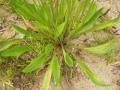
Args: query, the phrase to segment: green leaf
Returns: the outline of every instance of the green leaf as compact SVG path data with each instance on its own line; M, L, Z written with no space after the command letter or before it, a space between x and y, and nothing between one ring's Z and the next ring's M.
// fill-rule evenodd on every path
M33 59L32 60L30 64L26 67L23 69L23 70L24 73L28 73L33 71L39 68L40 66L41 68L44 64L45 63L47 62L48 58L48 57L50 53L53 48L51 45L47 45L49 46L46 46L45 51L43 52L37 57Z
M54 20L53 16L54 18L53 13L53 5L51 5L51 1L47 1L47 2L44 0L40 0L41 2L41 6L43 7L46 14L47 18L49 18L47 22L49 25L53 25L54 21L53 18ZM45 13L43 11L40 13Z
M50 35L50 38L52 34L53 36L53 32L51 32L51 29L46 25L40 22L37 22L36 24L36 28L40 29L37 31L39 32L39 30L40 30L40 34L42 30L43 33L48 33L46 34Z
M109 52L114 48L116 43L116 39L113 39L107 42L97 46L84 48L83 50L91 53L98 54L105 54Z
M76 60L80 67L84 72L90 79L93 83L99 86L110 86L101 80L99 79L98 78L87 66L81 59L77 57Z
M0 52L5 50L15 44L19 44L18 43L23 41L23 39L12 39L10 40L6 40L2 42L0 42Z
M108 27L115 26L120 20L120 15L118 15L118 17L112 20L107 20L101 23L96 25L92 28L87 31L96 31L101 30Z
M72 6L73 8L76 7L77 3L79 3L78 0L72 0Z
M49 28L45 25L43 23L37 22L36 25L37 28L41 30L46 31L48 32Z
M75 31L78 31L78 35L79 34L87 33L86 32L89 28L93 27L96 21L102 14L102 12L103 8L102 8L97 11L95 13L90 19L89 21L84 24L84 25L79 28L78 26L78 29Z
M75 8L79 2L78 0L72 0L72 8L75 9Z
M56 84L59 85L60 83L60 66L58 60L58 58L55 54L53 58L53 63L52 67L54 79Z
M31 72L43 66L44 63L48 60L46 55L45 54L41 54L41 55L33 59L32 60L32 61L28 66L24 68L22 72L27 73Z
M85 23L89 21L91 17L95 14L97 8L96 7L96 1L93 1L90 5L89 9L86 16L84 18L83 22Z
M86 10L89 3L89 0L81 0L76 13L76 19L80 19L84 12Z
M94 13L94 14L89 20L89 21L82 25L81 22L78 26L77 29L72 31L70 34L71 38L73 36L78 36L85 33L91 28L93 27L96 22L96 21L102 14L102 12L103 8L100 9Z
M65 62L68 66L73 67L73 62L72 58L68 55L64 49L63 47L62 50Z
M16 31L27 36L35 38L39 38L38 35L40 34L36 34L38 33L28 31L16 25L13 25Z
M39 15L44 19L42 20L48 20L48 16L44 7L42 6L40 7L39 5L40 9L38 11Z
M64 31L66 23L67 22L64 22L58 26L57 29L57 35L56 33L57 37L61 36Z
M49 88L50 81L52 74L52 69L53 61L52 61L49 66L47 72L46 70L45 76L43 82L42 89L40 90L48 90Z
M58 22L62 21L62 19L63 21L67 10L67 1L65 0L60 0L60 5L58 9L58 14L57 19L58 17ZM61 15L61 13L62 13L62 14Z
M33 50L31 49L34 49L29 46L17 46L15 47L9 48L6 50L2 52L1 51L1 56L19 56L23 54L28 51Z
M11 0L12 8L13 6L14 10L21 16L25 16L23 17L34 20L40 20L40 16L36 13L37 12L36 7L36 5L35 4L31 4L24 0Z

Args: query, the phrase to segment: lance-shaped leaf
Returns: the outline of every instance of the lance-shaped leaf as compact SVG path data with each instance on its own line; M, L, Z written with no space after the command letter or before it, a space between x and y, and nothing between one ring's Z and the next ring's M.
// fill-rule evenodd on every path
M89 21L84 24L84 25L77 29L78 33L81 34L87 32L85 31L89 29L89 28L93 27L93 26L96 21L102 14L102 12L103 8L100 9L94 13L94 14L90 19Z
M66 23L67 22L64 22L58 26L57 29L57 35L56 33L57 37L58 37L62 35L62 34L65 30L64 31Z
M10 39L12 40L7 40L0 42L0 52L3 51L8 48L12 46L13 45L18 44L18 43L23 41L23 39Z
M109 41L97 46L84 48L83 50L91 53L98 54L105 54L109 52L114 48L116 43L116 39L113 39Z
M16 25L13 25L16 31L20 33L25 35L26 36L35 38L39 38L37 33L28 31Z
M96 21L102 14L102 12L103 8L100 9L94 13L94 14L89 20L89 21L82 25L81 22L78 26L77 29L72 31L70 34L70 36L78 36L85 33L91 28L93 27L96 22Z
M78 0L72 0L72 9L76 9L75 8L79 2Z
M87 8L87 7L89 4L89 0L81 0L76 12L76 19L80 19L84 12Z
M63 47L62 50L65 62L68 66L72 67L73 66L73 62L72 58L68 55L64 49Z
M33 71L39 68L40 66L41 68L48 59L48 57L50 53L53 48L51 45L47 45L49 46L46 46L45 51L43 52L37 57L33 59L32 60L30 64L26 67L23 69L23 71L24 73L28 73Z
M40 22L38 22L36 23L36 27L38 30L39 28L38 33L40 29L40 33L44 33L45 35L45 33L49 35L50 35L50 38L52 34L53 36L53 32L51 32L51 29L46 25Z
M14 46L16 47L9 48L6 50L2 52L1 51L1 56L19 56L23 54L28 51L32 50L33 48L29 46Z
M84 17L83 22L84 23L88 22L90 19L95 13L97 9L96 6L96 1L93 1L90 5L89 9L86 16Z
M29 19L35 20L39 20L40 18L40 16L35 12L37 12L35 4L31 4L24 0L10 0L13 7L16 12L21 16L23 16Z
M58 8L58 17L57 15L58 21L64 20L63 19L66 13L67 9L67 1L65 0L60 0L60 4ZM61 13L62 13L62 14L61 15Z
M48 26L44 25L43 23L37 22L36 25L37 28L41 30L49 32L49 30Z
M41 16L43 20L48 20L48 16L44 7L44 6L39 7L41 6L38 6L38 9L40 7L40 9L37 10L39 14L39 16Z
M98 78L87 66L80 58L76 57L75 58L80 67L83 71L89 78L93 83L99 86L110 86L107 84L103 81L99 79Z
M39 68L40 67L42 67L44 63L48 60L46 55L45 54L41 54L41 55L33 59L32 60L32 61L28 66L23 69L24 74L25 73L28 73L33 71Z
M120 15L118 15L118 17L112 20L107 20L101 23L96 25L92 28L88 30L88 32L92 31L96 31L101 30L108 27L115 26L120 20Z
M53 63L52 67L54 79L55 80L55 84L59 85L60 83L60 66L58 60L58 58L55 54L53 57Z
M46 70L45 76L43 82L42 89L40 90L48 90L49 88L49 87L50 82L52 74L53 69L52 71L53 67L52 69L53 63L53 61L52 61L49 66L47 72Z
M53 21L53 6L51 5L51 1L50 0L47 2L44 0L40 0L41 5L43 9L44 10L40 12L43 13L45 12L47 17L46 19L49 18L47 22L50 24L51 24L55 23ZM44 16L45 18L45 15ZM46 21L46 20L45 19L45 21Z

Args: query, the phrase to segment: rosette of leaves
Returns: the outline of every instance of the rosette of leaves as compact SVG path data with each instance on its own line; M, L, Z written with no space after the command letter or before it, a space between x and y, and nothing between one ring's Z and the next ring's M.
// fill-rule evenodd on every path
M3 57L17 57L22 55L30 51L37 53L31 60L30 64L24 68L22 72L27 73L29 73L37 69L43 68L43 67L47 65L48 67L43 82L42 90L48 90L51 77L54 77L54 80L57 85L60 84L61 80L62 65L65 63L67 66L71 68L75 66L75 62L77 62L81 69L89 78L94 84L101 86L108 86L108 84L104 83L102 80L98 79L96 75L92 72L84 62L84 60L79 56L71 50L76 46L72 45L71 41L78 38L82 35L90 32L94 32L105 29L106 28L111 27L117 24L120 18L120 14L119 16L113 19L103 20L105 21L100 21L100 17L104 14L103 12L103 8L97 9L96 2L95 0L92 1L88 0L39 0L35 0L31 3L26 0L11 0L11 5L16 13L22 18L27 28L27 29L23 28L18 25L13 25L16 31L17 32L25 35L25 37L21 39L12 39L1 42L0 47L0 55ZM107 41L96 46L81 48L81 52L84 51L95 54L99 54L100 55L105 54L109 52L115 47L116 39L114 38L112 39ZM24 45L18 44L20 43L24 43Z

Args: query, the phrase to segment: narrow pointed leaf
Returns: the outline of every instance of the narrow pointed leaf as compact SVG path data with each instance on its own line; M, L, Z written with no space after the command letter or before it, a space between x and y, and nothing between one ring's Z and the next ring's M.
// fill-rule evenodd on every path
M1 51L1 56L19 56L23 54L28 51L32 50L32 47L28 46L18 46L10 48L9 48L6 50L2 52Z
M37 22L36 25L37 28L41 30L46 31L48 32L49 28L45 25L43 23Z
M85 23L89 21L91 17L95 14L97 8L96 7L96 1L93 1L90 5L89 9L86 16L84 18L83 22Z
M82 25L81 22L78 26L77 29L72 31L70 34L70 36L78 36L85 33L91 28L93 27L96 22L96 21L102 14L102 12L103 8L102 8L97 11L95 13L89 20L89 21Z
M13 25L16 31L27 36L35 38L38 38L38 34L37 33L28 31L16 25Z
M68 55L64 49L63 47L62 50L65 62L68 66L72 67L73 66L73 62L72 58Z
M66 23L67 22L64 22L58 26L57 29L57 37L61 36L61 35L64 31Z
M118 15L118 17L112 20L107 20L99 24L94 26L94 27L89 30L88 29L88 33L90 31L96 31L101 30L108 27L115 26L120 20L120 15Z
M40 18L40 16L36 13L37 11L34 4L31 4L24 0L11 0L11 3L13 7L16 12L17 13L21 16L23 16L29 19L35 20L39 20Z
M53 63L52 67L54 79L55 80L55 84L59 85L60 83L60 66L58 61L58 57L55 55L53 58Z
M39 12L39 14L43 19L44 20L48 20L48 17L44 7L42 6L40 7L39 5L40 8L38 14Z
M95 85L102 86L110 86L107 84L103 81L99 79L98 78L87 66L80 58L76 58L76 60L80 67L83 71L89 78Z
M89 28L93 27L94 24L98 18L102 15L102 11L103 9L102 8L97 11L96 12L90 19L89 21L84 24L84 25L77 29L77 30L79 34L86 33L86 32Z
M83 49L84 51L96 54L105 54L109 52L115 47L116 41L117 40L113 39L109 41L100 45L92 47L88 47Z
M72 8L75 9L75 8L79 2L78 0L72 0Z
M23 41L23 39L10 39L12 40L8 40L1 42L0 43L0 52L5 50L13 45L17 44Z
M41 55L33 59L32 60L32 61L28 66L23 69L24 74L25 73L28 73L33 71L41 67L42 67L43 64L48 60L46 55L44 54Z
M25 73L28 73L33 71L41 67L45 64L46 61L47 63L48 57L52 49L52 47L53 46L49 45L44 49L46 50L37 57L33 59L32 60L30 64L23 69L24 74Z
M63 20L64 17L66 13L67 9L67 1L65 0L60 0L60 5L58 9L58 18L57 16L58 20L59 21ZM61 13L62 13L62 14L61 15Z
M49 86L52 74L52 69L53 61L52 61L49 66L47 72L46 70L45 76L43 82L42 89L40 90L49 90Z
M80 19L84 12L86 10L89 3L89 0L81 0L78 8L76 14L76 19Z

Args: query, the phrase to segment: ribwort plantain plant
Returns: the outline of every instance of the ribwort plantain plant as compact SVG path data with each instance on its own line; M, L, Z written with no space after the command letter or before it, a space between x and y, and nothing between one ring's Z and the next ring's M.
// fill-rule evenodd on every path
M70 42L74 39L76 39L80 37L80 36L90 32L94 32L105 29L106 28L111 27L117 24L120 18L120 14L119 16L113 19L103 20L101 22L100 17L104 14L103 9L104 8L97 9L96 0L64 0L33 0L32 3L26 0L11 0L10 3L14 10L23 20L25 24L27 29L26 29L15 24L12 26L15 28L16 32L20 33L24 35L24 38L16 39L12 39L1 42L0 47L0 55L3 57L19 57L24 54L32 50L34 54L34 58L31 59L31 63L27 66L24 68L22 72L27 73L29 73L37 69L43 68L47 65L48 67L43 82L42 90L48 90L50 81L52 76L54 77L54 80L57 85L59 85L61 81L61 73L62 68L65 69L61 65L65 64L72 69L75 65L75 63L79 63L78 64L83 71L90 79L93 83L99 86L108 86L108 84L104 83L102 80L98 79L94 73L90 70L84 62L83 58L80 56L78 56L74 50L75 46ZM95 54L101 55L105 54L109 52L114 48L116 43L116 40L113 36L113 39L104 42L99 45L90 47L87 47L83 48L79 47L80 52L84 51ZM21 45L20 43L25 43Z

